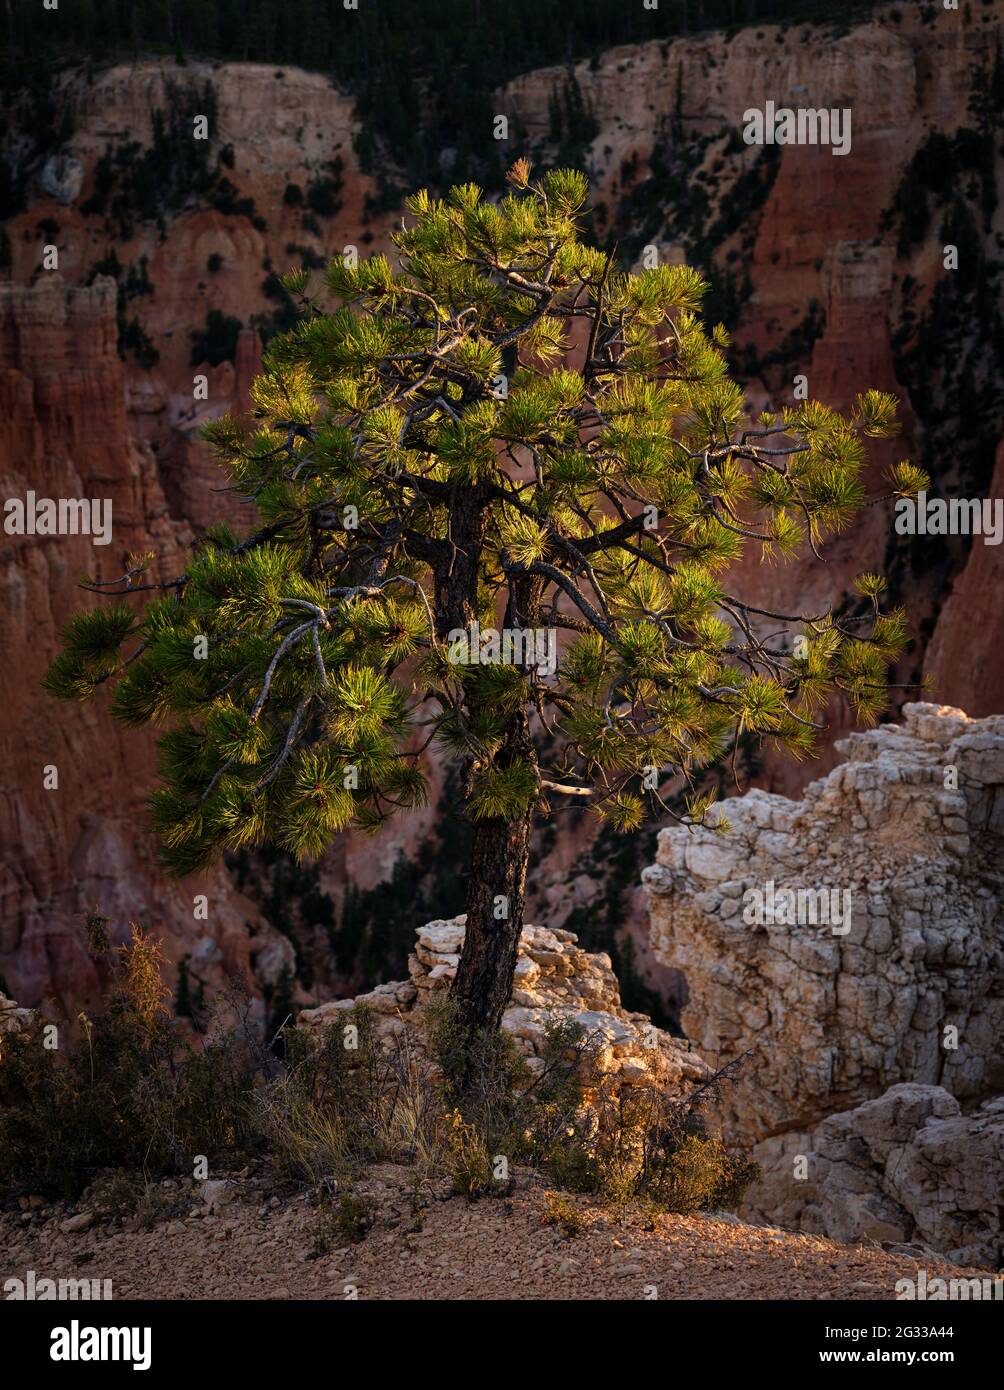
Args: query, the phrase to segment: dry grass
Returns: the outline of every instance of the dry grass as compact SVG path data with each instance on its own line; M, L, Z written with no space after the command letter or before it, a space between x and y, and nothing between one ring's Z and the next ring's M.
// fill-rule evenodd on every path
M575 1025L557 1021L548 1029L539 1063L532 1070L507 1034L467 1036L449 1000L428 1008L422 1027L402 1026L390 1041L377 1035L376 1016L361 1006L345 1012L320 1036L287 1029L285 1059L278 1060L244 1022L190 1040L167 1010L160 945L134 927L130 944L113 954L108 1008L82 1020L79 1033L55 1053L42 1046L41 1030L12 1036L0 1074L0 1190L77 1196L104 1169L134 1175L147 1187L157 1177L191 1176L194 1155L205 1155L214 1167L240 1167L256 1157L275 1164L285 1178L303 1187L340 1192L369 1164L386 1162L411 1166L417 1177L444 1176L468 1199L511 1193L517 1166L534 1168L558 1188L592 1194L609 1203L648 1202L668 1211L687 1212L733 1205L756 1170L705 1133L698 1108L713 1086L681 1103L648 1086L613 1090L595 1068L592 1044Z

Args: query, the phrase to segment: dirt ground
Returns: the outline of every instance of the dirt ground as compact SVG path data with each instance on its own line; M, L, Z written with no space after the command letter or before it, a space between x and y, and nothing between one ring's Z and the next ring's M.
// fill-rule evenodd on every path
M158 1221L147 1231L133 1218L92 1219L85 1199L75 1208L22 1198L21 1209L0 1213L0 1284L13 1277L110 1279L115 1299L314 1300L355 1298L367 1300L617 1300L672 1299L892 1300L897 1278L915 1277L919 1266L947 1277L963 1272L931 1254L884 1251L876 1246L844 1246L827 1239L743 1224L726 1214L680 1216L601 1208L591 1198L562 1196L557 1210L544 1188L522 1175L511 1196L470 1202L433 1183L417 1189L411 1170L386 1165L368 1171L342 1209L338 1195L318 1209L316 1194L268 1195L263 1184L243 1174L213 1185L211 1201L175 1185L157 1188Z

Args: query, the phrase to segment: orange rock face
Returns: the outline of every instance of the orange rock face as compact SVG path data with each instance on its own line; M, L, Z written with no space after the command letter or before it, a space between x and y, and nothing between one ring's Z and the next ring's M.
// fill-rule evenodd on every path
M1004 589L1004 546L989 544L975 536L965 569L958 575L943 607L925 658L925 672L939 701L963 704L975 718L998 713L1004 704L1004 643L1001 639L1001 599ZM1004 442L997 451L996 468L988 496L1004 505Z
M397 213L373 212L374 181L360 170L352 147L360 128L351 101L320 75L259 65L150 61L61 79L76 108L75 130L60 178L32 184L28 209L10 222L11 283L0 287L0 464L5 496L108 498L115 518L112 544L94 547L88 537L3 536L2 799L0 803L0 986L29 1006L53 993L67 1003L85 999L98 982L78 932L83 914L96 908L122 933L131 917L151 921L175 962L189 955L194 976L216 985L243 971L255 993L274 980L293 952L219 869L201 883L165 884L142 822L142 801L156 771L152 737L116 726L101 699L79 709L58 705L39 691L60 628L83 600L76 580L83 571L112 579L130 551L157 550L164 577L179 572L185 547L209 524L224 519L248 525L248 509L230 493L195 431L210 416L244 409L261 353L261 332L282 306L268 277L305 258L318 265L346 247L386 251ZM822 331L804 351L743 383L755 410L787 403L795 371L807 375L810 396L847 409L864 386L906 395L893 356L895 289L909 271L924 305L942 269L937 230L902 263L881 223L912 156L928 132L967 125L972 72L992 54L995 27L976 5L973 23L950 11L927 27L905 6L900 26L866 25L840 38L821 30L766 28L613 50L574 73L599 130L588 149L601 232L614 229L625 200L645 180L672 128L707 140L699 171L728 189L757 152L727 147L747 108L767 101L853 109L853 146L846 158L822 148L783 147L771 189L748 229L749 289L733 337L760 361L803 324L811 300L820 305ZM184 196L161 226L138 218L124 228L110 210L90 211L102 158L131 141L150 147L153 111L170 105L169 83L210 84L215 92L216 125L208 159L252 207L236 213L223 197ZM1002 708L1001 550L975 543L946 600L944 572L908 574L903 596L933 631L925 662L937 698L982 716ZM892 529L892 508L874 507L849 534L785 567L749 556L733 576L733 592L770 609L821 611L840 601L859 571L884 568ZM590 822L562 819L530 890L531 914L557 928L575 908L601 912L598 882L583 872L595 835ZM394 822L376 841L342 837L324 866L324 885L337 895L348 880L366 888L389 876L399 851L409 855L436 828L434 809ZM568 71L557 68L526 74L497 95L497 110L515 114L532 141L547 142L550 98ZM240 320L231 359L199 362L193 340L212 311ZM827 745L821 764L794 767L765 758L760 784L791 794L834 763ZM117 320L115 281L94 272L113 249L125 274L145 262L150 291L127 296ZM914 410L904 401L905 437L875 449L872 477L922 443ZM134 317L159 356L148 366L116 349L120 332ZM653 237L663 254L675 255L668 205ZM719 264L742 245L742 227L720 242ZM58 247L59 272L42 270L42 246ZM832 738L847 732L846 716L834 710ZM58 788L43 790L44 769L58 769ZM641 942L635 907L624 925ZM207 897L206 916L195 915L197 894ZM678 986L650 975L665 992ZM1001 496L1003 456L994 487Z
M108 546L94 546L91 536L3 536L2 650L8 655L1 672L3 783L0 831L4 852L0 883L0 974L20 997L36 1002L53 993L66 1005L84 1000L98 987L97 973L82 944L80 926L86 913L97 910L121 928L131 919L149 918L165 928L171 954L201 953L208 982L223 983L225 971L250 973L250 937L241 904L236 904L221 870L199 885L166 885L155 868L150 840L140 826L143 789L155 772L152 740L115 724L100 701L73 710L56 706L41 690L41 680L56 649L58 629L84 600L76 581L85 572L106 580L121 572L125 554L157 547L164 575L177 568L192 531L171 517L150 447L137 443L125 410L125 378L116 349L115 290L109 279L76 289L52 275L33 289L0 287L0 442L5 498L24 497L30 488L40 497L99 498L112 508L113 540ZM207 921L194 917L194 893L209 896ZM245 903L247 922L255 923L258 913Z
M68 1007L88 1000L98 991L99 975L84 947L81 928L87 912L101 912L118 941L125 940L130 920L149 922L175 963L188 955L193 979L220 988L243 978L257 998L293 960L293 948L234 887L222 866L200 880L171 883L160 874L144 819L144 799L156 775L155 747L149 731L127 731L112 719L102 698L77 708L54 702L39 688L63 625L88 600L77 585L84 573L106 581L122 573L129 552L157 551L161 579L182 572L185 547L208 526L225 519L248 526L252 511L222 489L225 480L195 431L210 416L247 409L249 386L260 365L261 341L250 319L276 308L262 287L268 260L280 274L296 259L285 246L303 242L323 261L348 244L374 240L362 206L372 184L359 174L350 147L355 127L350 104L320 76L291 71L278 80L272 67L193 65L180 75L169 62L112 68L92 82L69 78L78 118L72 151L85 173L69 205L36 188L29 210L7 224L12 250L12 283L0 286L0 465L4 497L104 498L112 507L112 542L96 547L89 536L1 536L5 596L0 615L0 645L7 656L0 678L5 717L0 725L3 794L0 804L0 978L18 998L33 1004L51 996ZM111 217L84 213L100 156L129 139L150 144L152 109L168 106L167 82L181 78L215 86L221 139L234 145L229 180L267 214L267 230L213 208L184 206L163 230L139 221L125 240ZM128 305L160 356L151 368L117 352L116 281L90 272L113 248L124 271L146 256L151 292ZM283 201L287 182L306 188L331 161L341 158L340 209L324 221L320 237L302 232L299 213ZM192 330L201 329L211 308L241 319L233 362L193 363ZM58 273L40 269L45 217L57 223ZM194 399L195 374L207 376L206 400ZM57 786L44 790L46 770L56 769Z

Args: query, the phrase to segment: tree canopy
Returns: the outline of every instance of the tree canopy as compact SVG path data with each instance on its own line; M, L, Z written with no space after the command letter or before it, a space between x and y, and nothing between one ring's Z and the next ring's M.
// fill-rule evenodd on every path
M262 526L245 538L215 527L177 578L156 579L152 556L133 557L121 580L90 585L105 601L74 616L46 682L52 694L82 700L112 680L114 714L129 725L160 724L161 785L150 803L166 866L180 874L201 868L222 850L274 843L300 857L317 855L347 826L369 829L427 796L422 752L434 740L465 766L467 807L475 821L509 822L574 796L623 831L668 808L662 792L669 778L692 784L745 735L809 754L825 703L837 692L868 722L886 706L887 669L905 644L903 614L881 611L882 578L862 574L852 612L797 615L760 610L730 591L729 572L748 547L782 563L849 525L866 500L862 477L869 441L894 431L895 399L869 390L848 417L811 401L748 422L741 388L728 377L725 331L701 321L702 277L680 264L627 273L578 234L588 187L581 172L553 171L534 181L522 160L510 172L511 192L495 203L468 183L439 200L423 190L409 200L394 267L384 255L334 259L323 278L335 307L322 307L303 270L285 280L303 310L297 328L271 343L253 390L254 422L222 417L205 429L234 489L257 506ZM480 629L560 632L557 672L541 671L532 651L485 661L455 638ZM927 479L905 462L890 472L889 495L915 492ZM700 821L708 804L695 794L686 814Z

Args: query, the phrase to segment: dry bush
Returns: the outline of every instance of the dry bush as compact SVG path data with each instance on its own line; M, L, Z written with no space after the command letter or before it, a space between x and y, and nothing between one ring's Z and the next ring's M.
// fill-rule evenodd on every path
M177 1192L168 1192L157 1183L149 1182L140 1174L123 1170L109 1170L99 1175L82 1196L82 1203L100 1220L118 1220L147 1231L152 1230L157 1223L180 1214L189 1202Z
M555 1192L548 1192L545 1197L545 1206L541 1222L546 1226L558 1226L567 1237L579 1236L585 1225L584 1218L575 1203L566 1195Z
M103 1208L147 1215L153 1178L191 1174L194 1155L204 1154L216 1166L241 1166L253 1157L268 1158L299 1185L341 1188L369 1163L383 1161L415 1166L417 1175L449 1175L455 1189L471 1198L510 1192L520 1165L541 1171L559 1188L595 1194L601 1201L647 1201L676 1212L734 1205L757 1170L706 1133L699 1109L736 1068L734 1063L684 1101L671 1101L655 1087L625 1087L615 1094L596 1066L596 1044L576 1025L557 1019L547 1027L541 1056L529 1063L506 1033L467 1035L450 1000L430 1004L419 1028L403 1025L391 1039L378 1037L375 1014L356 1005L320 1035L286 1029L284 1061L277 1059L249 1027L248 1001L228 1000L239 1023L213 1029L193 1042L167 1011L160 946L134 927L130 945L111 953L109 1004L50 1052L39 1028L8 1037L0 1073L0 1192L29 1190L76 1198L104 1169L127 1175L101 1199Z
M108 1003L92 1017L79 1015L79 1028L61 1024L59 1046L50 1050L42 1027L9 1037L0 1074L0 1191L30 1190L74 1198L104 1169L141 1172L148 1178L190 1172L195 1154L223 1161L246 1158L258 1142L251 1123L249 1103L263 1060L262 1052L238 1030L222 1030L194 1045L185 1040L165 1008L160 948L136 930L112 968Z
M427 1058L405 1029L387 1046L377 1037L372 1011L357 1005L315 1039L296 1029L286 1030L287 1064L284 1073L256 1092L255 1115L267 1147L292 1177L312 1183L353 1173L365 1162L390 1161L433 1169L439 1164L444 1142L445 1117Z
M545 1170L559 1187L594 1193L609 1202L645 1201L663 1210L680 1213L735 1207L758 1174L757 1166L742 1155L730 1152L719 1138L708 1134L701 1109L732 1079L745 1057L718 1071L686 1098L672 1099L656 1086L625 1087L612 1094L604 1078L598 1078L589 1107L581 1111L565 1142L549 1154Z

